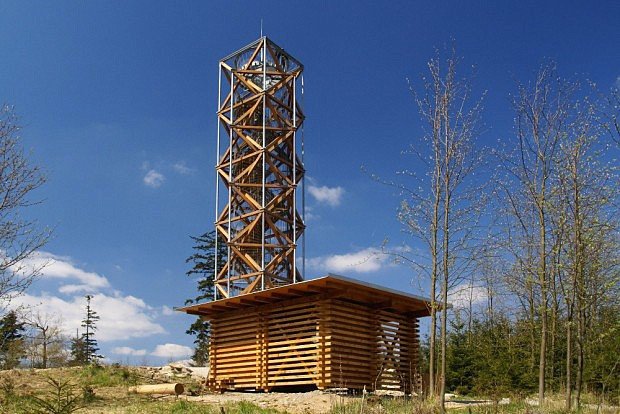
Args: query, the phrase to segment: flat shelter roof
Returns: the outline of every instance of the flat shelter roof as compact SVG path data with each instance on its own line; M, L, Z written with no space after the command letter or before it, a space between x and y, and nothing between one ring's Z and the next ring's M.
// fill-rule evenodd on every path
M389 309L416 317L430 316L430 299L387 288L338 275L328 274L327 276L250 293L203 303L177 308L176 310L207 317L216 315L220 313L276 303L286 300L323 294L332 298L336 298L373 307L377 309Z

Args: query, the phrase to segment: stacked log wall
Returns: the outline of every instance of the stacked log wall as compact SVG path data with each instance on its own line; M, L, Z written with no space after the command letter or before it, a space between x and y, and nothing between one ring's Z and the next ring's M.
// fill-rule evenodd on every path
M269 390L280 387L315 386L320 389L334 388L399 390L409 392L412 379L418 363L418 330L417 319L407 317L391 311L378 309L337 299L317 299L290 300L276 305L261 306L219 314L211 318L211 332L209 385L216 390L230 389L245 390Z

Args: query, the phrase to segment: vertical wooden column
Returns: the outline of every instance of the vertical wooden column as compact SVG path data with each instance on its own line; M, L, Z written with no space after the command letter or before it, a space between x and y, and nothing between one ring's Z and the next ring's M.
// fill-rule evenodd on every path
M261 346L263 365L263 373L264 371L263 380L263 390L268 392L270 388L268 384L269 380L269 368L270 370L269 361L269 322L270 324L269 313L263 314L262 323L262 346Z
M318 367L318 375L317 388L324 389L327 387L326 376L328 364L328 351L326 347L327 327L327 317L328 313L327 310L328 304L326 300L322 300L317 303L318 308L317 311L318 318L317 319L318 359L317 363Z
M268 391L269 371L269 366L268 361L269 357L268 324L269 322L267 313L262 312L258 312L257 316L256 347L257 377L256 383L257 385L257 389Z
M369 369L368 375L370 384L369 389L371 391L375 391L380 388L380 382L378 377L380 372L381 360L382 362L379 352L379 346L381 337L380 334L380 320L377 312L368 311L368 332L372 340L370 340L371 349Z
M216 388L217 363L216 359L217 359L216 351L217 353L217 347L213 338L217 335L217 322L214 318L210 322L211 338L209 342L209 371L208 375L207 382L208 387Z
M412 318L412 340L410 345L411 349L410 353L411 355L412 377L411 383L413 388L411 391L421 393L423 385L422 382L422 376L419 364L420 351L419 342L419 322L418 318Z
M372 313L372 322L373 332L375 336L375 351L373 360L374 372L372 383L373 391L381 389L382 385L381 377L385 366L385 352L383 348L384 341L383 340L383 330L381 324L381 318L378 312Z
M408 395L411 391L411 383L414 366L412 357L413 347L413 328L412 330L413 325L411 321L406 319L400 321L399 326L399 332L400 354L398 367L399 377L401 380L401 390Z
M255 342L254 352L255 354L255 383L257 389L261 389L263 382L263 377L264 373L263 369L262 346L262 315L259 311L256 315Z

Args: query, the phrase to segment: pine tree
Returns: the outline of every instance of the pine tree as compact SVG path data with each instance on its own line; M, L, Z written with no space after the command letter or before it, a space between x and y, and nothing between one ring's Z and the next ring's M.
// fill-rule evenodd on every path
M19 322L15 311L9 311L0 321L0 369L12 369L19 365L20 359L25 355L25 351L23 334L25 322Z
M194 267L185 274L190 277L198 277L197 283L198 295L196 298L186 300L186 304L191 304L203 301L210 301L214 299L213 291L214 287L216 255L216 231L211 231L200 236L191 238L195 243L193 247L194 253L186 259L186 263L192 263ZM192 358L197 365L204 365L208 363L209 327L209 323L203 320L199 317L188 329L185 333L196 336L194 341L195 349ZM227 253L227 247L225 243L218 234L217 245L217 268L222 269L226 263Z
M103 356L98 354L99 348L96 340L94 336L96 329L96 323L100 318L94 310L92 309L91 304L92 295L86 295L87 304L86 307L86 316L82 321L81 326L86 329L81 338L84 350L86 363L96 363L98 359L103 358Z
M68 363L73 366L86 365L87 363L87 356L85 344L82 335L81 337L76 329L76 336L70 340L70 347L71 359Z
M471 392L474 384L474 365L471 342L468 339L468 334L465 328L465 323L462 318L460 312L457 312L453 321L451 321L451 331L448 336L447 363L447 388L457 393L466 395Z

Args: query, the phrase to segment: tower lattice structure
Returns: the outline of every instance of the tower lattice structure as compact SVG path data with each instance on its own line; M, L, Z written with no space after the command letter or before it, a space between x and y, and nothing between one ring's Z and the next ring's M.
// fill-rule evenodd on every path
M221 60L220 64L217 154L216 227L219 241L227 244L227 258L225 266L216 269L215 298L225 298L297 282L303 279L297 268L296 247L305 227L297 205L297 189L304 175L303 163L297 153L297 133L304 119L297 97L303 65L268 38L263 37ZM222 209L220 196L226 196L226 204ZM220 179L224 187L220 191Z

